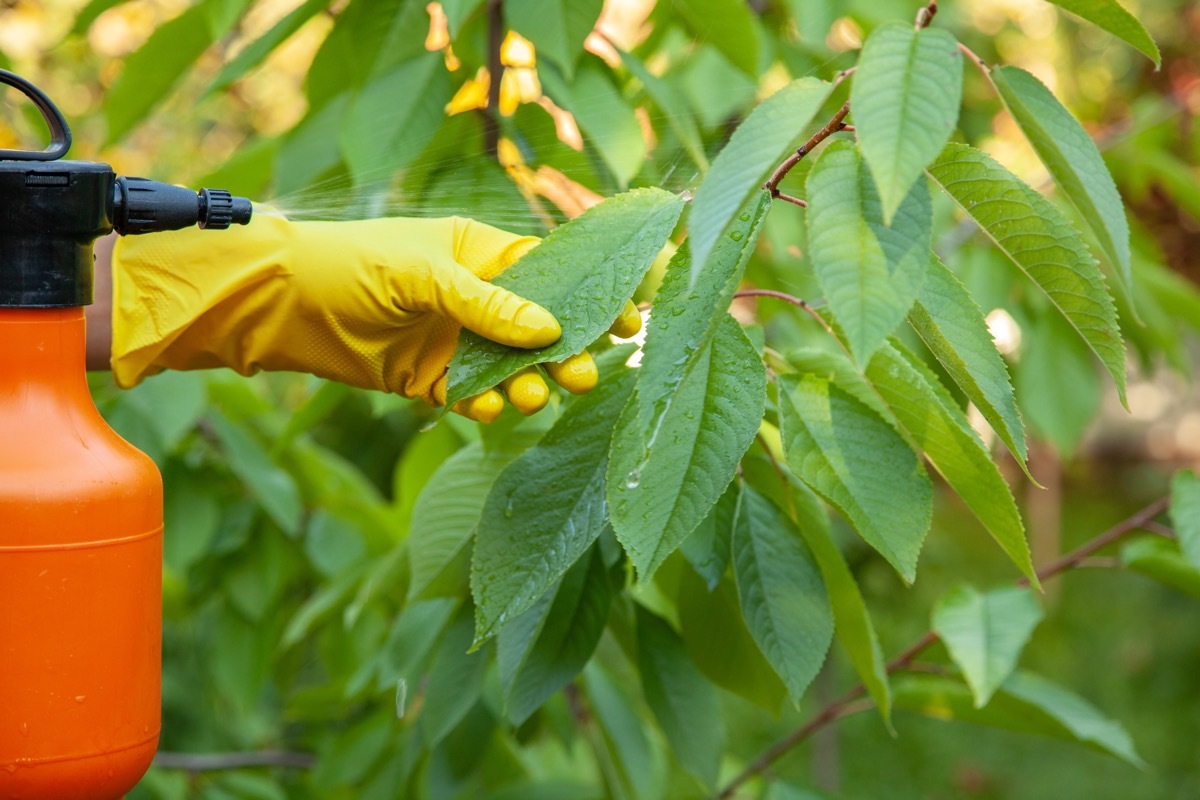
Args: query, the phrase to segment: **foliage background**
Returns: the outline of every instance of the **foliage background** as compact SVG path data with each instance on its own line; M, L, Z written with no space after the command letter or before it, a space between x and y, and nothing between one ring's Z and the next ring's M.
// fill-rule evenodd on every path
M673 103L652 96L629 70L582 52L588 21L572 29L566 60L580 61L572 78L517 41L507 46L498 166L490 156L484 68L488 57L486 8L466 0L444 2L454 32L440 30L423 3L185 0L8 0L0 5L0 59L48 90L74 124L76 157L109 161L121 173L230 188L311 217L461 213L535 233L631 183L687 189L745 111L792 75L833 76L880 21L911 19L915 5L897 0L607 3L600 29L663 77ZM395 630L407 584L404 545L417 495L436 464L481 435L476 426L451 418L422 435L431 413L419 405L283 374L251 379L216 373L163 375L125 394L94 375L96 399L113 426L159 461L167 484L163 750L181 753L277 750L316 754L312 769L153 770L135 797L271 798L404 797L402 786L429 797L603 797L603 781L561 695L540 718L516 731L495 727L486 697L430 757L404 762L423 716L418 703L397 721L395 679L415 669L412 645ZM1200 406L1191 383L1200 300L1184 280L1200 280L1200 135L1193 122L1200 100L1200 5L1179 0L1131 2L1164 51L1161 72L1127 46L1038 0L973 0L946 4L937 20L983 57L1023 66L1046 81L1098 138L1129 207L1146 329L1125 328L1136 362L1127 416L1090 363L1063 381L1061 354L1039 353L1038 319L988 267L994 257L946 214L937 236L974 292L1005 312L1018 392L1035 440L1030 468L1047 488L1021 497L1036 561L1064 549L1162 493L1171 470L1200 461ZM1197 602L1121 569L1079 570L1052 587L1024 663L1072 688L1126 724L1153 769L1147 774L1078 746L899 714L893 739L871 713L847 719L777 765L777 775L836 797L1193 797L1200 793L1200 695ZM918 584L906 590L878 555L847 540L848 553L889 654L928 627L928 611L946 587L960 580L999 584L1013 577L957 500L939 501ZM967 72L961 131L1035 186L1045 180L1036 159L976 73ZM772 214L748 277L804 297L814 286L802 263L801 212ZM723 769L735 770L807 715L786 708L778 718L732 695L723 696L731 746ZM764 323L773 342L802 341L807 323L766 304L738 308L745 319ZM636 696L623 701L644 727L649 771L670 769L666 747ZM853 681L850 668L835 656L805 701L809 711ZM0 144L35 141L41 132L12 104L0 125ZM302 25L257 62L244 55L297 8ZM577 129L548 113L541 91L576 114ZM670 770L669 796L699 796L699 788ZM553 40L534 15L519 27L534 42ZM698 24L698 9L731 17ZM601 37L591 36L588 48L612 56ZM810 796L781 786L772 798ZM757 35L762 59L745 64ZM609 734L618 754L634 744ZM635 795L656 797L649 781Z

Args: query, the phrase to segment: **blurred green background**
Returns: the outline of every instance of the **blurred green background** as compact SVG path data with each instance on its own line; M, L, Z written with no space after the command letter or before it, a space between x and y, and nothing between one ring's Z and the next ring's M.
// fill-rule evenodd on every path
M851 64L863 39L881 21L911 19L918 5L897 0L663 0L508 0L498 28L489 2L384 0L0 0L0 62L42 85L73 123L76 158L108 161L121 173L223 187L272 202L295 216L336 219L391 214L473 216L507 228L538 233L629 185L693 186L743 113L792 76L830 77ZM288 751L305 766L208 771L156 767L132 798L602 797L603 784L561 696L517 732L498 724L488 686L447 740L429 752L420 746L420 694L415 682L397 720L397 679L427 674L450 606L427 606L428 620L403 615L408 569L404 545L418 497L436 466L480 434L479 426L450 417L425 434L433 414L420 404L285 374L245 379L216 372L162 375L121 393L104 373L92 376L95 398L111 424L160 463L167 487L163 750L173 754ZM1119 41L1039 0L968 0L945 3L936 20L989 61L1019 64L1044 80L1097 138L1129 207L1141 326L1121 311L1134 369L1127 415L1089 360L1041 335L1047 322L975 235L942 206L936 246L980 300L1008 357L1034 439L1031 469L1047 490L1017 490L1040 564L1164 493L1171 471L1200 462L1200 404L1190 378L1197 362L1200 264L1200 4L1178 0L1129 2L1163 49L1162 70ZM774 774L834 798L1192 798L1200 795L1200 604L1124 569L1107 553L1048 587L1046 620L1036 632L1023 663L1075 690L1127 726L1151 770L1146 773L1075 745L898 714L894 739L872 713L841 721L780 762ZM888 654L927 630L931 604L954 582L1001 585L1014 577L964 508L948 496L940 501L917 584L909 590L868 548L844 538ZM968 71L961 133L1036 186L1047 186L1036 158L978 74ZM812 291L799 216L781 209L771 216L748 276L755 284L803 295ZM728 776L807 715L786 709L777 717L728 694ZM812 334L795 316L766 305L739 307L780 350ZM42 136L33 116L10 96L0 123L0 146L33 145ZM809 713L855 681L837 653L810 693ZM638 796L700 797L698 788L674 775ZM646 724L648 769L670 769L661 735ZM500 91L489 92L493 50L501 59ZM809 797L780 785L771 798ZM645 708L629 700L634 720L648 720Z

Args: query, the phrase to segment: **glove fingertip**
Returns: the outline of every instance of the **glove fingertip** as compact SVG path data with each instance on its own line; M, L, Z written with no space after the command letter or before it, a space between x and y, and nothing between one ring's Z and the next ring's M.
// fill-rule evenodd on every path
M599 378L598 369L591 355L585 351L558 363L545 363L545 368L550 377L564 389L573 394L584 394L595 388Z
M610 334L620 339L629 339L637 335L642 330L642 318L637 308L631 301L627 301L620 314L609 329Z
M503 397L493 388L474 396L460 401L453 406L452 411L470 419L486 424L490 423L500 416L504 406Z

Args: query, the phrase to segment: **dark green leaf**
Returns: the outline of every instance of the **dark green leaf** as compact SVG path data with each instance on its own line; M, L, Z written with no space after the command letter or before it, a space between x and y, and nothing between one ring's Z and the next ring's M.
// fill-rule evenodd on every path
M686 106L686 101L673 84L655 75L633 54L619 50L622 61L626 68L642 85L648 95L659 108L666 119L667 124L674 132L696 165L704 172L708 170L709 164L694 116Z
M940 153L957 123L962 94L963 60L953 36L944 30L933 28L915 30L913 25L897 22L880 26L871 33L863 47L852 83L851 102L859 143L878 190L884 223L890 225L895 213L926 166Z
M614 529L643 583L701 522L734 477L738 461L752 443L764 410L766 377L762 361L736 321L726 315L710 344L703 347L673 393L655 406L650 427L640 425L638 393L626 408L614 433L607 479L608 496Z
M1178 543L1158 537L1142 537L1125 544L1121 551L1122 562L1129 568L1150 578L1194 597L1200 598L1200 569L1185 557Z
M232 470L245 484L251 493L280 528L290 536L298 535L302 505L295 483L290 475L272 461L268 453L251 432L238 423L232 422L215 409L209 409L208 417L213 429L223 446L227 462Z
M737 484L732 482L701 524L681 543L680 551L705 582L711 592L719 584L731 559L731 541L738 494Z
M1036 77L1018 67L1002 65L989 73L1002 99L1060 188L1076 207L1094 233L1126 292L1132 291L1132 283L1129 229L1120 195L1095 143L1074 117Z
M1157 46L1142 24L1115 0L1048 0L1054 4L1083 18L1122 39L1147 56L1158 68L1161 64L1161 56Z
M962 144L950 143L929 170L931 176L1029 278L1043 290L1055 308L1103 362L1116 383L1121 399L1125 403L1125 355L1113 302L1097 264L1075 230L1051 203L983 152Z
M696 32L699 40L712 43L734 64L751 77L756 77L758 73L759 40L748 4L740 0L675 0L675 6Z
M982 593L968 584L959 584L943 594L932 613L932 627L946 647L952 659L961 669L973 695L976 708L982 708L1016 667L1021 653L1044 614L1029 588L1005 588Z
M832 312L842 330L857 363L864 364L909 312L924 282L931 240L932 212L928 188L922 179L911 185L890 227L884 224L881 203L872 178L851 142L835 142L826 148L807 178L808 209L806 213L809 248L814 270Z
M497 639L498 664L508 718L516 725L520 725L550 697L578 675L590 658L604 630L612 599L619 589L605 565L598 549L593 548L590 554L580 559L546 595L502 630Z
M768 500L745 485L740 494L732 542L734 569L743 617L760 650L787 686L793 702L798 707L805 690L822 666L834 632L834 620L821 574L793 521Z
M624 369L604 380L594 391L572 403L541 441L506 467L492 486L479 519L472 565L471 585L476 604L476 644L487 639L543 596L593 543L607 523L605 480L612 430L633 389L636 372Z
M524 367L547 361L560 361L586 348L610 327L665 243L682 209L682 198L657 189L641 189L613 197L552 232L542 243L493 282L545 307L558 318L564 332L559 342L538 350L522 350L501 345L465 331L450 365L447 406L493 386Z
M802 78L789 84L758 105L738 127L713 163L703 182L697 190L689 218L690 244L692 255L690 283L696 284L718 242L727 234L726 229L776 166L800 143L810 122L820 109L832 90L831 84L811 78Z
M606 782L618 800L651 800L662 797L665 789L665 766L658 757L658 750L646 735L647 723L636 712L630 699L614 678L593 662L585 671L585 685L591 708L598 722L608 745L609 767L606 771Z
M983 314L961 282L933 255L927 269L925 284L909 315L909 323L949 375L980 411L996 433L1024 468L1027 457L1025 434L1007 367L995 346Z
M1063 454L1072 454L1101 407L1101 381L1087 348L1057 316L1045 315L1029 328L1023 340L1021 357L1014 371L1018 399L1032 430L1043 438L1053 442ZM1069 392L1062 391L1062 387L1071 387Z
M421 718L426 741L431 748L435 746L460 723L481 695L488 656L486 649L468 653L473 637L473 620L469 607L463 608L447 630L433 657L425 689Z
M897 432L859 399L817 374L801 376L780 376L781 435L789 465L799 478L838 509L864 539L890 562L907 582L914 580L919 552L932 518L932 486L918 459Z
M956 491L1009 557L1035 587L1039 586L1020 514L1007 483L962 411L931 370L894 339L879 349L864 374L889 407L902 427L952 488Z
M683 768L702 782L707 789L714 788L725 743L723 719L717 690L698 670L689 657L681 640L669 624L638 605L637 610L637 634L639 671L646 700L663 730Z

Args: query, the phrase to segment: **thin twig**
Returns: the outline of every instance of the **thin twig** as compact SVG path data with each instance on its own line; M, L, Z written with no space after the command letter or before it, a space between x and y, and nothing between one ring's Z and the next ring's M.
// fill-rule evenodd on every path
M1142 525L1142 530L1165 538L1172 539L1178 538L1176 532L1170 527L1154 521L1149 521Z
M972 61L986 75L990 74L990 69L985 60L974 52L964 44L960 42L958 45L958 49Z
M159 752L154 759L154 765L161 768L185 770L189 772L204 772L259 767L280 767L304 769L312 767L316 761L316 757L311 753L268 750L262 751L205 754L166 752Z
M772 197L779 197L780 193L778 188L779 184L796 164L824 140L834 133L842 129L845 117L849 114L849 102L847 101L824 127L813 135L809 140L777 167L770 177L764 184L763 188L771 193ZM845 70L837 76L839 81L852 72L852 70Z
M801 199L777 190L775 190L772 195L778 199L794 204L802 208L807 208L807 202Z
M812 306L804 300L780 291L764 289L748 289L735 292L734 299L748 297L769 297L782 300L806 312L825 328L831 335L835 335L832 329L828 324Z
M765 771L777 760L821 728L849 713L848 709L857 708L866 692L865 686L859 683L838 700L825 706L810 720L773 745L733 779L715 796L715 800L727 800L746 782ZM1170 499L1164 497L1138 511L1064 556L1037 571L1038 581L1045 581L1079 565L1099 550L1133 531L1145 529L1146 525L1167 508ZM931 630L908 646L887 664L885 671L890 674L909 667L917 656L938 640L937 634ZM1027 587L1028 579L1022 578L1016 584Z

